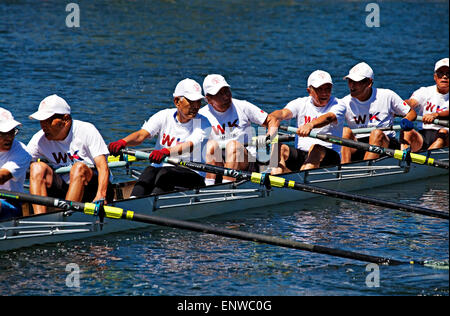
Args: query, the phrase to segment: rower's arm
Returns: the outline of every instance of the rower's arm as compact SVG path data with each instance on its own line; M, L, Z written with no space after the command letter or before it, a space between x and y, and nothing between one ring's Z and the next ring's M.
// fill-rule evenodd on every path
M415 99L411 98L404 101L413 109L415 109L419 104L419 102Z
M106 157L103 155L101 155L94 158L95 165L98 173L98 187L96 196L93 201L101 200L102 199L106 199L108 183L109 181L109 169ZM112 201L108 201L106 202L110 202Z
M122 139L125 141L126 141L128 146L137 146L143 143L147 138L151 137L150 133L147 130L141 129L129 135Z
M277 110L269 114L266 119L263 126L267 126L269 134L272 135L276 133L281 123L281 121L285 120L289 120L293 118L293 114L289 109L283 108L284 109Z
M444 111L436 112L425 114L422 118L422 122L427 124L431 124L433 123L435 119L447 119L448 121L449 114L449 110Z
M445 110L447 111L434 112L434 113L427 114L423 116L423 122L431 124L432 123L434 119L448 119L449 115L449 110ZM413 109L415 109L419 104L419 102L415 99L411 98L404 101Z
M446 111L435 112L428 115L432 115L434 118L434 119L438 118L436 119L447 119L448 121L449 115L449 110L444 110Z
M417 117L417 115L414 109L412 107L409 112L403 117L407 119L410 121L415 121Z
M297 129L297 134L302 137L306 137L310 134L311 130L315 128L319 128L327 125L337 120L337 118L335 114L331 112L328 112L311 121L311 122L305 124L301 126Z

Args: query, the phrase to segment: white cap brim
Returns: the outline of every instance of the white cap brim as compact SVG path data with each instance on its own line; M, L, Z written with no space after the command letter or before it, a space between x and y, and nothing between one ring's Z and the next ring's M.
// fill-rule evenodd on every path
M184 97L191 101L197 101L202 99L205 97L201 94L197 93L193 93L182 95L178 95L174 93L173 96L176 97Z
M350 80L358 82L360 81L366 78L367 78L367 77L356 74L349 74L343 78L345 79L343 80L348 79L352 79Z
M317 88L325 84L334 84L330 81L328 80L325 80L317 82L313 84L310 85L313 86L315 88Z
M221 89L224 87L229 87L231 86L225 83L224 84L213 86L215 87L211 87L207 90L209 91L205 91L205 94L216 95L220 90Z
M191 94L187 94L183 96L191 101L197 101L202 99L205 97L201 94L195 93Z
M10 131L20 125L21 125L21 123L17 121L13 120L8 120L10 121L0 123L0 132L5 133L9 132Z
M37 111L29 116L29 118L41 121L45 120L49 118L55 114L57 113L49 112Z

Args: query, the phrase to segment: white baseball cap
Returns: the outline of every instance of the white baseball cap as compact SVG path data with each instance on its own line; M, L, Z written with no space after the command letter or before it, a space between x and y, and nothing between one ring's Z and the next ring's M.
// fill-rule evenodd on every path
M312 72L308 78L307 83L307 87L312 86L315 88L317 88L324 84L328 83L333 84L332 79L329 73L321 70L317 70L313 72Z
M47 119L55 114L70 114L71 112L70 106L68 104L64 99L54 94L47 97L40 102L39 106L38 111L29 116L31 119L35 119L41 121Z
M450 67L449 66L449 58L444 58L442 59L437 62L436 62L434 71L436 71L440 68L444 66Z
M184 97L190 100L191 101L196 101L204 98L204 97L201 92L201 86L194 80L187 78L178 83L173 94L174 97Z
M21 123L15 120L13 116L10 111L0 107L0 132L5 133L6 133L17 127L19 125L21 125Z
M350 70L348 75L343 78L346 79L350 79L357 82L367 78L373 79L373 71L371 67L366 63L365 62L361 62L356 65L352 68Z
M230 87L230 85L228 84L223 76L216 74L211 74L207 76L206 76L203 82L203 89L205 93L205 94L216 95L222 87Z

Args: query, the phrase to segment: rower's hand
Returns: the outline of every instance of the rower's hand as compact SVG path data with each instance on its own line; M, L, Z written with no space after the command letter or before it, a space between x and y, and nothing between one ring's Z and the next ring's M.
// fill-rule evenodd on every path
M438 117L438 114L436 113L430 113L432 114L427 114L422 117L422 122L428 124L432 124L434 120Z
M105 199L103 198L99 198L95 197L92 203L95 204L94 215L98 215L101 213L99 212L103 212L102 208L107 204Z
M99 203L103 205L104 204L106 205L107 204L106 197L102 195L97 194L93 200L92 204L93 203L95 204Z
M301 126L297 129L297 135L301 137L305 137L309 136L310 133L313 128L313 127L312 123L307 123Z
M409 131L413 129L414 127L414 123L411 121L405 118L403 118L400 122L401 129L407 131Z
M150 153L149 158L150 162L159 164L160 163L161 163L163 159L171 155L169 149L165 148L162 149L158 150L154 150Z
M120 151L127 146L127 142L125 140L121 139L120 140L113 142L108 145L108 149L110 152L110 154L115 156L121 153L120 152Z

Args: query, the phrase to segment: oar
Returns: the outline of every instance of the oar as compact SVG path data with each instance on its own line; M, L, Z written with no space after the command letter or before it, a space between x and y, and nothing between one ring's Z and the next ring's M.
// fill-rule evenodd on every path
M379 146L371 145L367 143L360 142L349 139L345 139L341 137L325 134L318 134L314 131L310 131L309 137L316 138L327 142L349 147L355 148L374 153L381 155L386 155L394 158L401 161L405 160L405 152L401 150L397 150L383 147ZM437 160L426 156L414 153L409 153L410 158L413 163L425 165L447 169L449 169L449 162ZM279 129L291 132L296 133L297 128L293 127L280 126Z
M359 134L369 133L376 129L378 129L382 131L397 131L402 129L400 125L392 125L394 126L384 127L379 127L381 128L374 127L360 128L352 129L352 132L354 135ZM449 127L449 122L448 120L434 119L433 124L439 125L445 127ZM416 121L420 121L421 122L423 121L423 117L421 116L417 116Z
M104 216L113 219L121 219L176 228L216 235L231 238L262 243L323 254L366 262L381 264L399 265L404 264L411 264L429 266L429 262L412 260L408 261L401 261L383 257L374 256L323 246L309 244L277 237L234 230L225 229L199 223L180 220L151 215L139 214L129 210L125 210L121 208L105 205L102 210L98 210L97 204L89 203L76 202L53 198L3 190L0 190L0 198L20 200L20 201L60 208L66 210L78 211L88 215L97 215L99 211L104 211Z
M449 127L449 121L447 120L438 119L434 119L432 123L436 125L439 125L445 127ZM421 116L417 116L416 121L423 121L423 117Z
M120 160L120 156L108 156L108 167L111 168L117 168L127 166L129 163L137 160L135 156L130 156L129 159L125 160ZM69 173L72 167L72 165L68 166L62 167L55 169L55 173L60 174ZM95 168L95 166L90 164L86 164L91 168Z
M399 125L394 125L394 126L378 128L374 127L360 128L353 129L351 130L354 135L359 134L371 133L373 130L378 129L384 131L394 131L401 130L401 126Z
M122 158L119 154L118 156L109 155L107 158L109 168L116 168L128 166L130 162L136 162L137 158L134 156L130 156L124 155ZM60 174L71 172L70 171L72 167L70 164L70 166L60 167L56 169L55 168L55 173ZM152 150L155 148L143 148L140 150ZM95 168L95 166L90 164L86 164L91 168ZM47 160L41 159L38 160L40 161L47 162Z
M111 168L117 168L127 166L128 162L126 161L110 161L112 162L108 162L108 167ZM60 174L69 173L72 167L71 165L69 166L62 167L55 169L55 173ZM88 164L88 167L93 168L96 166Z
M270 136L264 136L260 137L256 136L257 137L252 137L251 141L243 144L245 146L243 147L253 146L262 147L273 144L277 143L288 142L295 140L295 136L291 135L281 135L277 136L270 140ZM223 141L219 141L219 147L223 149L226 147L227 140Z
M184 166L194 170L218 174L231 177L250 181L254 183L282 188L287 188L295 190L318 194L372 205L414 213L445 219L449 220L449 215L442 212L416 206L407 205L405 204L381 200L369 197L334 190L296 182L291 180L289 181L284 178L260 173L243 171L216 166L202 163L186 161L176 158L165 158L165 162L175 165ZM126 150L126 154L134 154L139 159L148 160L150 154L138 151Z

